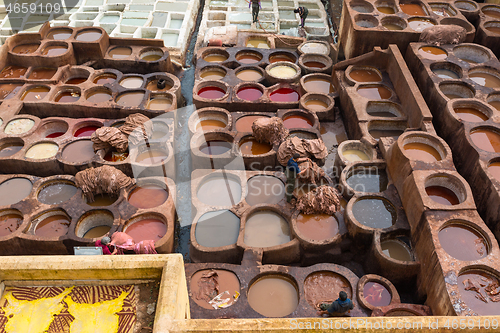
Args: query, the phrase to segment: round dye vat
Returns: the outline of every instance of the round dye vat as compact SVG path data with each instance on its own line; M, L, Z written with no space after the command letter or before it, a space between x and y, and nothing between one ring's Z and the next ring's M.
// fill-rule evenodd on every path
M219 211L209 212L202 215L196 225L195 236L196 240L201 246L210 247L219 247L231 245L236 243L238 237L240 226L240 219L229 210L221 210Z
M42 100L48 93L51 89L47 87L34 87L24 92L24 93L21 98L21 100L26 101L30 101L30 102Z
M381 229L390 227L396 223L397 215L395 208L389 201L381 198L366 198L358 201L354 204L352 210L354 216L358 222L370 228Z
M93 159L95 155L94 153L93 144L91 140L79 140L69 144L63 149L62 154L62 159L66 162L80 164L87 162L89 162Z
M492 9L483 9L482 11L485 15L496 19L500 19L500 11Z
M109 51L109 56L113 59L123 59L129 57L132 53L132 49L128 47L115 47L115 48Z
M30 194L32 189L32 185L31 181L25 178L12 178L0 184L0 206L5 206L14 204L24 199Z
M471 139L476 146L480 149L491 152L496 152L496 153L500 152L500 134L492 130L480 129L477 130L473 130L470 135Z
M79 100L80 98L80 93L76 91L65 91L58 94L55 99L55 102L64 103L73 103Z
M472 108L464 108L460 107L462 108L454 108L454 111L461 120L469 122L480 122L488 120L488 117L483 113L476 109Z
M51 79L56 72L57 72L57 68L46 68L40 67L32 70L31 74L28 77L28 79L37 79L42 80L47 79Z
M256 116L247 116L241 117L236 121L235 126L236 131L241 132L253 132L252 129L252 125L255 120L266 117L267 116L258 115L254 115Z
M347 178L346 182L354 191L363 192L373 193L382 192L386 190L388 185L388 177L385 169L380 169L376 167L362 167L360 168L355 168L351 175Z
M297 72L293 67L281 65L279 65L270 69L269 72L272 76L277 78L286 79L293 78L297 73Z
M266 317L281 317L286 316L293 312L297 307L299 300L298 292L292 281L288 278L275 274L271 274L260 278L251 285L248 294L248 302L253 310Z
M480 316L497 315L500 313L500 304L497 300L498 295L493 294L498 290L499 281L498 278L485 271L475 270L470 270L458 276L458 287L461 298L468 307Z
M354 81L361 82L377 82L381 81L381 77L380 76L375 70L363 69L359 69L355 70L352 70L349 74L349 75Z
M39 192L37 197L38 201L44 204L51 205L59 204L67 201L75 195L77 191L77 187L73 184L65 182L52 182L42 188Z
M429 145L422 143L416 142L411 143L404 144L404 149L405 153L410 159L423 161L426 162L431 163L439 161L442 159L439 153L436 149Z
M257 54L247 53L243 53L241 54L237 54L236 56L236 60L243 64L255 64L261 61L262 57L261 56Z
M147 108L147 109L154 110L165 110L169 109L172 105L172 100L169 98L162 96L156 96L148 101Z
M488 250L485 239L479 232L472 228L464 225L456 224L452 224L442 229L438 235L441 246L447 253L458 260L469 261L478 260L487 256Z
M328 108L328 104L323 101L319 100L312 99L305 101L305 106L309 109L315 111L320 111L324 110Z
M399 240L395 239L388 239L380 243L382 251L385 255L393 259L401 261L413 261L413 257L410 248L406 244Z
M116 81L116 75L112 74L104 74L96 77L93 82L96 84L102 85L106 84L110 84Z
M90 93L87 97L87 101L91 102L92 103L101 103L108 102L112 97L111 93L106 92L102 91L95 91L97 92Z
M302 53L314 53L325 54L325 55L329 53L328 47L325 45L321 43L313 42L306 42L301 48Z
M42 54L42 55L49 56L58 56L63 54L67 52L68 49L67 46L53 45L52 46L48 46L43 49Z
M367 154L362 151L354 149L347 149L342 152L342 154L346 160L351 161L349 162L364 161L370 160L370 159Z
M27 132L32 129L35 124L35 121L31 119L23 118L19 118L17 119L11 120L5 127L4 131L6 134L13 135L22 134Z
M258 142L254 137L248 137L241 140L239 146L240 152L244 155L260 155L265 154L271 151L272 147L270 144Z
M119 82L120 85L125 88L132 89L140 88L142 85L144 81L144 80L142 77L138 76L133 76L131 77L127 77L123 79Z
M106 194L100 194L94 196L94 201L90 203L86 201L87 205L95 207L109 206L113 204L118 199L117 197Z
M0 216L0 237L4 237L9 235L17 230L21 225L23 221L23 217L21 215L17 214L9 213L11 214L5 214Z
M238 78L243 81L256 81L262 78L262 74L259 71L251 69L240 70L236 75L237 77Z
M113 150L110 151L105 154L104 159L104 160L114 163L124 161L128 158L129 155L128 152L119 153Z
M459 75L455 72L451 70L445 69L432 69L433 73L437 75L439 78L446 79L459 79Z
M40 44L21 44L23 45L19 45L13 48L12 52L18 54L29 54L34 52L38 49L39 45Z
M469 73L469 78L476 83L482 86L484 86L490 88L499 88L500 86L500 78L494 75L486 73L478 72L472 72L474 73Z
M24 84L0 84L0 99L9 99L15 96L20 90L23 85ZM1 127L1 122L0 125Z
M144 209L157 207L163 204L168 198L168 193L163 187L156 185L146 185L139 187L135 188L131 193L128 198L128 202L133 206L140 209Z
M65 82L67 84L78 85L87 81L87 77L74 77L72 78L71 78Z
M110 231L111 227L106 225L101 225L103 226L97 226L90 229L83 235L83 238L89 239L100 238L106 234Z
M408 25L411 29L415 31L420 32L427 28L431 27L435 25L432 21L425 19L416 18L414 19L409 19L408 21Z
M493 162L488 166L488 170L497 181L500 181L500 162ZM0 152L1 154L1 150Z
M218 120L212 119L204 119L206 120L201 120L196 126L196 130L197 132L200 128L203 131L208 131L213 130L224 129L227 125L223 122Z
M286 116L283 120L284 127L288 129L297 128L311 128L313 127L313 123L307 118L303 116L299 115L289 115L291 116Z
M310 93L323 93L328 94L333 93L335 92L334 88L332 84L329 80L320 78L310 78L305 80L304 85L305 90Z
M275 102L295 102L299 100L300 96L298 92L290 88L279 88L271 93L270 95L270 99Z
M241 186L238 180L225 176L216 176L210 177L204 181L202 183L197 192L197 198L203 203L212 206L233 206L241 201Z
M167 227L163 221L159 219L151 218L146 218L133 223L127 226L124 232L133 238L134 242L137 243L144 240L154 240L155 242L161 239L165 235L167 231Z
M165 85L163 88L159 88L158 85L158 79L154 79L154 80L149 81L146 87L147 90L154 91L166 91L170 90L173 86L170 82L164 79Z
M219 54L211 54L206 56L202 59L208 62L213 62L217 63L225 61L228 59L227 56Z
M428 59L433 60L443 60L447 58L447 52L437 47L430 46L426 46L425 47L421 47L418 51L421 56Z
M94 126L85 126L80 128L74 133L74 137L89 137L100 127Z
M48 142L43 142L45 143L39 143L34 145L29 148L25 155L26 158L34 159L38 160L41 159L47 159L55 156L56 155L59 148L57 144Z
M404 27L400 26L400 25L388 23L384 23L383 26L385 28L388 30L396 30L396 31L400 30L404 30Z
M263 94L263 93L259 88L255 87L244 87L240 89L239 89L237 93L238 98L248 101L254 101L259 99Z
M379 6L377 7L376 7L378 11L384 14L388 14L388 15L396 13L393 7L385 6Z
M338 222L335 217L330 215L324 214L313 214L309 215L303 214L298 214L296 222L297 228L304 237L317 241L321 241L330 239L334 237L338 234Z
M68 39L72 35L72 31L69 29L57 29L50 31L48 35L46 37L47 39L62 40Z
M485 29L495 34L500 34L500 27L496 26L488 26L486 27L485 28Z
M202 153L213 156L214 155L220 155L225 153L231 150L232 146L233 145L229 142L222 140L211 140L203 143L199 148Z
M253 177L248 180L247 185L247 194L245 199L247 203L251 206L264 203L270 205L276 204L283 200L285 196L285 187L283 183L279 178L272 176L259 175Z
M304 66L311 68L318 69L322 69L326 67L326 65L320 62L314 61L306 61L308 62L304 62Z
M209 80L214 80L216 81L222 79L226 76L224 72L215 70L207 70L200 74L200 76L202 79Z
M149 54L142 56L141 55L141 60L150 62L153 61L157 61L161 59L163 55L163 52L162 54L158 54L152 53L154 54Z
M36 225L35 234L37 236L51 238L58 237L66 235L70 224L70 220L64 215L53 215L44 219Z
M363 288L363 294L366 301L371 305L375 307L380 307L389 305L391 303L392 297L389 291L386 287L379 283L370 281L365 284Z
M82 42L92 42L96 41L100 38L102 34L100 31L96 30L89 30L78 33L76 36L76 40Z
M211 99L219 99L223 97L226 93L222 88L211 86L202 88L198 91L198 95L202 98Z
M263 211L259 211L250 215L246 221L244 235L244 243L251 247L256 247L260 248L269 247L280 245L291 241L291 237L289 227L287 221L279 214L272 211L265 210Z
M369 133L372 137L376 139L380 139L382 137L391 137L396 138L400 136L404 131L404 130L397 129L391 130L385 129L381 130L375 129L371 129L370 128Z
M372 87L362 87L358 88L357 92L362 96L369 99L374 100L388 99L392 96L392 92L390 90L383 86L376 86Z
M425 189L428 196L434 201L440 204L449 206L454 205L456 205L460 203L458 198L456 194L451 190L445 187L441 186L427 186Z
M347 292L348 298L352 298L352 293L350 284L348 280L342 276L333 272L325 271L321 271L319 272L315 272L308 275L304 282L304 291L307 302L313 307L319 311L318 304L325 303L330 303L339 297L339 292L342 291Z
M125 107L138 107L141 103L145 94L144 92L140 91L136 92L126 93L119 96L116 100L117 104L118 104Z
M0 146L0 158L4 157L8 157L13 155L21 150L24 146L22 143L10 143L12 144L7 144Z
M19 66L9 65L4 68L0 73L0 78L24 78L24 76L28 68Z
M295 63L295 60L292 58L286 55L282 55L281 54L277 55L273 55L269 57L269 61L271 64L277 62L286 62Z
M408 3L410 4L400 4L400 7L403 12L409 15L414 16L427 16L427 14L420 4L414 4Z
M153 149L149 148L143 152L137 155L135 162L148 165L160 164L168 158L168 153L165 151L157 149Z
M232 272L226 270L210 269L197 271L191 278L190 289L193 301L202 308L214 310L216 308L209 302L218 294L224 293L222 299L228 299L227 304L230 307L238 298L237 296L240 291L240 283L237 276ZM213 288L217 285L217 289Z

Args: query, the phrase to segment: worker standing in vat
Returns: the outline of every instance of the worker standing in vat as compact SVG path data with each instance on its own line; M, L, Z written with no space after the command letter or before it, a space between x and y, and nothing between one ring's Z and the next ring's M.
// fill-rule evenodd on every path
M354 304L352 302L348 297L347 293L344 291L340 291L339 298L330 304L326 303L320 303L319 308L323 311L318 311L318 315L322 315L327 314L330 316L339 316L350 312L354 308Z
M286 194L287 202L290 203L292 198L294 189L295 189L296 175L301 172L297 162L300 156L301 155L297 153L293 153L295 154L288 160L286 169L287 183L286 190Z
M249 3L249 9L251 5L252 11L253 24L254 23L256 23L258 19L259 10L261 6L259 0L251 0Z
M306 17L307 19L308 13L308 9L305 7L301 6L294 10L294 13L298 13L300 17L301 21L301 27L304 28Z

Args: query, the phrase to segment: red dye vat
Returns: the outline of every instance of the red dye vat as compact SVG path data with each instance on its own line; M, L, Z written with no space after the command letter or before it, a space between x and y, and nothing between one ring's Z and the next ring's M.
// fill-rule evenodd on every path
M88 137L92 135L99 127L95 126L86 126L79 129L74 133L74 137Z
M299 96L298 92L290 88L279 88L279 89L275 91L270 94L270 98L272 101L279 102L295 102L299 100L300 96Z
M65 134L65 132L56 132L52 133L46 136L46 138L56 138L61 136Z
M239 98L244 100L251 101L258 100L263 94L263 93L260 89L253 87L245 87L238 90L237 95Z
M225 92L222 88L210 86L209 87L205 87L199 90L198 92L198 96L208 99L217 99L222 98L225 94Z

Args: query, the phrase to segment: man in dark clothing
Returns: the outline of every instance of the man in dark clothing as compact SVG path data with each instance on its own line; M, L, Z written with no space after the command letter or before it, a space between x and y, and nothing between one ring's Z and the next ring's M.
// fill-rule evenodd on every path
M301 6L294 10L294 13L299 13L299 14L301 21L301 27L303 28L305 24L305 21L308 15L308 9L305 7Z
M287 163L286 171L287 181L286 190L286 194L287 202L290 203L292 198L295 185L296 175L301 172L297 162L297 161L301 154L295 153L292 158L289 159Z
M342 315L348 312L354 308L352 301L348 298L347 294L344 290L339 293L339 298L330 304L326 303L323 303L319 306L322 311L317 312L320 315L327 314L330 316L335 316Z
M260 1L258 0L251 0L249 4L249 9L251 5L252 11L253 24L254 23L256 23L258 19L258 17L260 6Z

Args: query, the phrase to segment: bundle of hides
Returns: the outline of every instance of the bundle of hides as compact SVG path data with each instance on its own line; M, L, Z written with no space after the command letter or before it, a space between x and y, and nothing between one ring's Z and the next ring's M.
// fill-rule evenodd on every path
M128 116L125 120L125 125L120 126L119 130L123 133L127 135L129 140L133 145L137 145L142 142L148 138L152 135L152 123L148 117L144 115L138 113Z
M299 198L295 207L300 211L305 214L324 214L333 215L335 212L340 210L340 196L339 192L335 189L327 185L322 185L313 190Z
M94 195L105 194L118 195L121 189L132 184L133 180L127 176L121 171L113 167L105 165L97 168L91 168L78 172L75 176L75 182L78 187L81 188L85 197L89 203L94 202Z
M444 44L458 44L464 42L466 37L466 29L460 26L454 25L436 25L423 30L420 36L420 42L423 42L438 46Z
M93 143L93 147L95 152L102 149L106 149L112 147L116 148L117 152L122 153L127 151L128 147L128 139L126 135L120 131L120 129L112 127L100 127L92 134L91 139Z
M252 127L253 135L258 142L263 143L269 143L273 145L278 145L282 142L288 137L289 133L288 129L285 128L282 119L277 117L263 117L259 118L253 122Z
M319 160L326 158L328 154L328 151L322 139L302 139L294 136L292 137L288 137L280 146L278 150L278 160L281 165L285 166L290 158L295 154L293 153L298 153L302 157L313 158Z
M308 158L304 158L306 159L300 163L299 166L300 172L297 174L298 180L304 184L315 184L321 180L325 175L324 170L318 166L315 162Z

